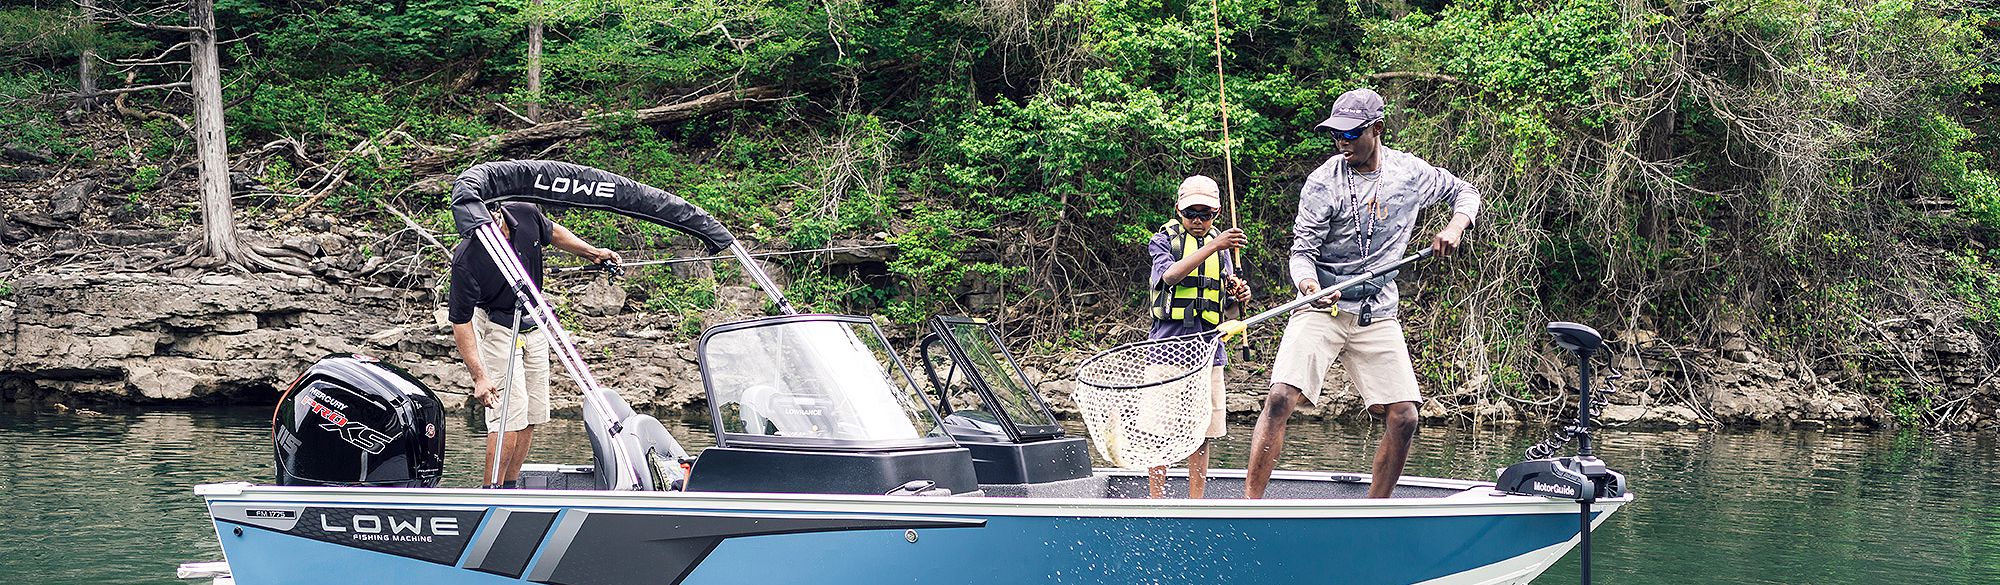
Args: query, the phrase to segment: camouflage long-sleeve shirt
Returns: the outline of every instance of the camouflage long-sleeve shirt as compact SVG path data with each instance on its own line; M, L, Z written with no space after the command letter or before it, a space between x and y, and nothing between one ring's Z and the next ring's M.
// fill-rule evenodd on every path
M1289 264L1293 283L1316 277L1325 286L1394 262L1405 255L1420 209L1448 202L1454 212L1475 220L1481 205L1481 193L1471 184L1411 154L1382 147L1380 168L1374 173L1353 173L1342 156L1335 156L1310 174L1301 192ZM1343 311L1359 312L1364 305L1371 306L1374 318L1394 318L1400 293L1393 280L1369 299L1341 299L1338 304Z

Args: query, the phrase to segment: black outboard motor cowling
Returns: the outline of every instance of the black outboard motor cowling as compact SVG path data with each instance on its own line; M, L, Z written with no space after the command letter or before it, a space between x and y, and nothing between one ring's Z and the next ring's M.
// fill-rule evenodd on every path
M284 392L274 414L273 433L278 485L404 487L435 487L442 476L445 432L442 405L433 392L402 369L361 354L335 354L316 362Z

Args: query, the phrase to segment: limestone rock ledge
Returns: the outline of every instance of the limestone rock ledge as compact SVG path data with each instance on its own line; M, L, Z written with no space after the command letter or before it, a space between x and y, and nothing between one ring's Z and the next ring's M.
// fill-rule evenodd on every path
M208 403L269 404L306 366L331 353L369 354L406 369L436 391L450 409L463 406L470 381L458 361L448 327L430 291L362 285L333 284L323 280L279 275L210 275L192 279L145 273L47 273L28 276L15 283L11 300L0 302L0 400L60 399L120 403ZM578 333L578 338L598 377L636 404L679 410L701 402L693 352L686 344L660 341L661 336L620 332L612 334ZM559 379L551 398L556 409L575 408L577 400Z

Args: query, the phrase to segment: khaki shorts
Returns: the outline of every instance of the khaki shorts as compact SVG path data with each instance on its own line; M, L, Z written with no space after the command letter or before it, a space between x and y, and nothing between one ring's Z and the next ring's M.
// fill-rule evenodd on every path
M1422 401L1400 322L1393 319L1378 319L1368 327L1359 327L1355 314L1345 312L1335 317L1324 310L1296 312L1292 315L1281 340L1271 380L1298 388L1309 402L1319 404L1327 369L1339 358L1367 406Z
M506 409L505 432L521 431L531 425L546 423L550 420L549 390L550 386L550 368L549 349L544 333L538 330L520 333L520 339L525 348L516 352L512 378L508 379L509 342L513 339L513 333L506 327L491 322L484 310L477 310L472 321L482 364L490 378L494 380L503 398L486 409L485 422L488 432L499 432L502 428L502 404Z
M1216 365L1209 368L1208 373L1210 377L1209 392L1210 413L1203 437L1211 439L1223 437L1227 435L1226 406L1225 366ZM1148 368L1171 369L1178 369L1178 366L1164 365L1155 365ZM1142 412L1162 407L1147 405L1142 407Z

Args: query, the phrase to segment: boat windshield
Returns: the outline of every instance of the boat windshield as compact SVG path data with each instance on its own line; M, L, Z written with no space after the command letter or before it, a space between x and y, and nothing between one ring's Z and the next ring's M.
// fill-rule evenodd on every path
M989 328L977 322L949 321L946 326L954 342L964 351L972 369L985 381L1008 418L1020 427L1049 427L1052 431L1057 423L1035 394L1035 389L1023 378Z
M933 437L945 437L934 414L910 382L902 366L872 322L860 318L818 317L811 319L781 318L772 323L712 331L702 343L701 356L714 416L723 441L772 438L783 444L923 444Z

